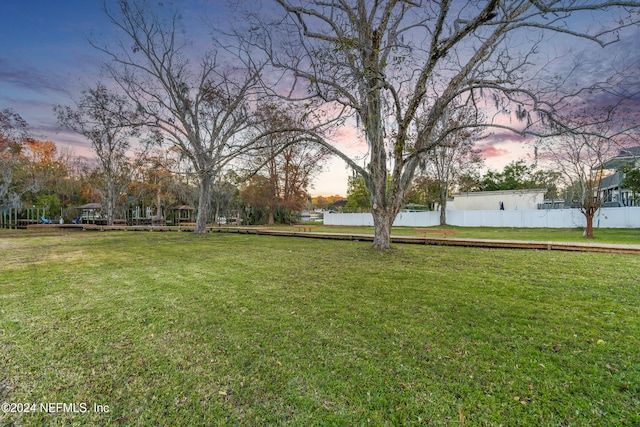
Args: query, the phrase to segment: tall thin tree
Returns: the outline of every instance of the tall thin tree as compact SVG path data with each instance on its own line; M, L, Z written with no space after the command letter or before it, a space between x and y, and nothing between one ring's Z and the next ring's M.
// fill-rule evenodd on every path
M427 152L423 169L426 173L430 173L436 181L438 186L438 205L440 212L440 225L446 225L446 217L447 201L457 179L466 174L473 174L483 163L479 150L474 147L476 140L480 138L483 130L481 127L470 127L479 122L477 112L470 108L451 108L450 112L442 117L440 125L444 131L454 128L462 129L451 133L439 144Z
M130 123L135 121L135 113L131 112L125 98L113 93L103 84L98 84L95 88L91 88L84 91L74 107L58 105L54 107L54 111L60 124L86 137L94 151L96 155L100 173L104 178L104 183L98 183L96 187L102 192L102 199L105 205L108 225L112 225L119 196L128 186L128 176L129 167L128 152L132 146L132 139L137 136L137 129L130 127Z

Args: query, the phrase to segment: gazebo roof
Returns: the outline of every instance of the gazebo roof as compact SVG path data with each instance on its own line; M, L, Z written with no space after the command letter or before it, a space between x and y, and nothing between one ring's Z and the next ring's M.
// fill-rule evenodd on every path
M102 207L100 203L88 203L88 204L77 206L76 209L101 209L101 207Z

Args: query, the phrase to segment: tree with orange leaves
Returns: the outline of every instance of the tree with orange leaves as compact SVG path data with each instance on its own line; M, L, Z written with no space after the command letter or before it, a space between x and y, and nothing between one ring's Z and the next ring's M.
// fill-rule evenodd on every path
M242 193L245 201L253 207L266 210L269 224L275 224L277 215L280 222L292 222L294 213L302 211L307 205L309 197L308 192L313 176L321 170L322 164L329 156L329 151L312 140L307 140L300 119L296 117L295 110L272 104L263 104L259 110L259 128L264 136L260 138L250 159L250 169L258 170L258 175L254 176ZM281 129L293 129L287 132Z

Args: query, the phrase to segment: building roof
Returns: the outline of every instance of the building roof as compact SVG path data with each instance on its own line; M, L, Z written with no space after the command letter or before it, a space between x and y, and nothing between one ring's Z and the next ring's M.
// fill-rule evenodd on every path
M623 148L619 151L618 155L609 160L603 164L603 169L620 169L623 165L640 160L640 146L629 147Z
M624 174L621 172L617 172L613 174L603 177L600 184L602 190L603 189L614 188L620 186L621 183L624 178Z
M462 193L454 194L454 198L457 197L477 197L495 195L506 195L527 194L531 194L546 193L548 189L541 188L539 189L531 189L509 190L483 191Z

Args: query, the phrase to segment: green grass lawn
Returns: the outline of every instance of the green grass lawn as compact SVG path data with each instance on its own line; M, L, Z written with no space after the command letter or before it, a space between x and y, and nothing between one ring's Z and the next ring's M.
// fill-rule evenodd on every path
M627 426L640 425L640 257L631 255L399 245L386 254L370 250L370 243L215 233L200 238L188 233L113 232L44 234L0 233L0 403L77 403L76 410L87 409L86 413L0 413L0 425L280 425L309 426L318 425ZM101 405L109 411L94 412L94 404Z

